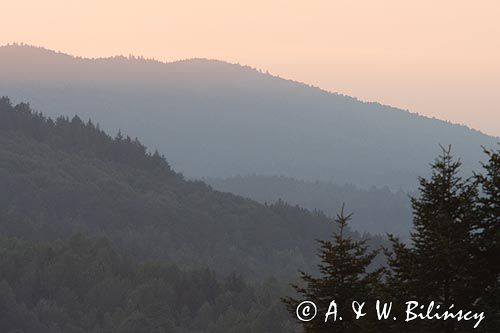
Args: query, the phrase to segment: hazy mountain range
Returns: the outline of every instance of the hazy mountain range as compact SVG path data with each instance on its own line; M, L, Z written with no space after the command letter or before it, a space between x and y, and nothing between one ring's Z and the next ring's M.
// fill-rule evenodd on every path
M4 237L14 237L37 241L49 241L68 238L76 233L108 237L120 252L139 260L165 260L187 267L208 267L222 273L240 272L248 278L273 276L287 277L298 269L315 268L315 239L328 237L335 228L330 219L320 212L310 212L305 209L281 203L265 205L232 194L215 191L202 182L186 181L182 175L172 170L166 160L158 154L146 154L142 144L125 136L113 139L90 123L83 123L79 118L51 120L33 113L24 103L13 108L7 98L0 98L0 196L0 234ZM374 238L371 243L375 246L383 242L382 238ZM360 239L359 233L349 233L355 238Z
M346 211L353 213L351 226L354 230L376 234L391 233L405 238L409 236L409 232L412 222L411 207L409 195L401 191L394 192L386 188L359 189L352 185L346 185L342 186L324 182L315 182L301 181L284 177L250 175L222 179L205 179L203 180L218 190L236 194L256 200L263 203L273 203L280 200L312 210L318 209L330 216L334 216L339 213L344 203Z
M102 128L115 132L120 128L132 136L140 136L147 147L160 149L175 169L190 177L228 177L247 174L280 175L303 180L318 180L342 184L350 183L366 187L373 185L407 189L417 185L417 176L426 175L428 164L440 151L439 144L452 144L456 155L461 157L468 171L482 159L480 145L491 147L499 140L463 126L425 117L392 107L369 103L270 75L248 67L217 61L199 59L165 63L137 58L118 57L103 59L82 59L40 48L24 46L0 46L0 95L9 95L14 101L29 100L34 108L52 116L77 114L84 120L91 118L98 122Z

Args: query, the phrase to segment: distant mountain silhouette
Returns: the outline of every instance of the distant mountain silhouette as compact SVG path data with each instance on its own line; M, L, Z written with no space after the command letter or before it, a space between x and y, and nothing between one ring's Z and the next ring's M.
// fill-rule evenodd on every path
M318 209L331 216L335 216L341 210L343 203L353 214L353 219L350 227L361 232L368 232L372 234L383 234L390 233L401 236L405 239L409 236L412 220L410 199L408 194L400 191L396 192L391 191L387 188L372 188L368 190L363 190L351 185L341 186L324 182L307 182L285 177L251 175L249 176L241 176L224 179L204 179L208 184L221 191L229 192L256 200L263 203L272 203L281 200L293 205L297 205L311 210Z
M466 171L478 165L477 161L482 159L480 145L491 147L499 140L466 127L425 117L392 107L362 102L354 98L329 92L300 83L268 75L251 68L219 61L199 59L166 63L138 58L115 57L104 59L84 59L29 46L0 46L0 95L10 95L14 101L30 100L34 108L52 116L77 114L85 120L91 118L99 122L102 128L116 132L119 128L134 136L141 137L148 147L158 149L167 156L173 167L190 177L228 177L247 174L280 175L303 180L319 180L343 184L350 183L366 187L373 185L407 189L417 185L417 176L426 175L429 162L440 152L439 144L452 144L456 155L462 158Z

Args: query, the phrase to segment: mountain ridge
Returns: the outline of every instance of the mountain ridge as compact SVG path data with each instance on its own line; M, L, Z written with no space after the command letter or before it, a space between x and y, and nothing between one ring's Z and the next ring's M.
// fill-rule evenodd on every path
M421 114L415 111L401 108L396 106L375 101L364 100L357 97L333 91L301 81L293 79L281 77L280 75L272 74L267 71L252 66L235 63L215 58L208 58L198 57L167 61L131 54L127 56L123 55L116 55L100 57L87 57L75 55L66 52L54 50L44 47L21 43L14 43L12 44L0 45L0 52L4 49L23 49L57 56L77 61L90 62L96 61L101 62L121 60L131 63L137 62L140 63L147 63L151 65L171 65L193 63L214 64L233 67L245 70L249 70L257 74L264 75L303 87L320 91L326 94L344 98L365 104L372 105L394 109L400 112L406 112L410 114L429 119L440 121L444 123L462 127L468 130L474 131L484 135L496 138L500 140L500 136L491 135L480 130L462 123L458 123L447 120Z
M342 184L351 183L364 187L387 185L394 189L415 187L417 177L425 174L428 165L422 161L431 161L439 152L439 144L452 144L464 160L466 169L471 170L482 157L478 152L481 146L490 147L500 140L469 127L423 116L408 111L331 92L302 83L263 73L250 67L209 60L189 60L167 63L122 57L80 61L70 56L63 62L51 52L28 47L0 48L0 91L15 101L30 100L34 107L54 117L79 115L83 119L93 119L109 132L117 132L120 128L133 136L141 137L148 147L168 154L169 160L176 169L193 178L209 177L222 178L248 174L281 175L303 180L318 180ZM32 54L26 54L26 50L39 50ZM13 55L5 56L7 49Z
M12 43L10 44L0 45L0 50L11 48L23 48L29 50L70 58L74 60L85 61L105 61L122 60L130 62L138 62L162 65L169 65L199 62L217 64L236 67L240 69L250 70L256 73L269 76L273 78L288 82L336 96L347 98L351 100L366 104L372 104L397 110L429 119L440 121L445 123L463 127L469 130L492 137L500 139L500 136L498 136L486 133L477 128L471 127L466 124L460 123L422 114L416 111L413 111L389 104L382 103L375 100L364 100L357 97L330 90L302 81L284 77L256 67L214 58L195 57L168 61L145 57L141 55L117 55L98 57L90 57L80 56L61 51L54 50L46 47L22 43Z

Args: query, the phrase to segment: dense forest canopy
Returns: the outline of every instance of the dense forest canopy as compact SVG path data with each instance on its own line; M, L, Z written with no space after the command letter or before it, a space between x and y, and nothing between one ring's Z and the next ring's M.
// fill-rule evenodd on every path
M284 277L299 268L313 267L314 255L313 243L315 238L331 233L329 218L319 211L313 212L281 202L265 205L230 194L215 191L200 181L185 181L182 175L173 171L165 159L157 153L149 153L141 143L119 133L115 138L110 137L90 121L84 122L77 117L70 119L61 117L53 120L31 110L28 104L12 105L6 97L0 100L0 230L2 235L42 241L68 237L79 231L91 235L105 235L123 253L139 259L166 259L187 267L209 266L217 271L229 274L238 271L248 275L250 279L272 275Z
M374 103L367 103L345 96L269 75L248 67L218 61L198 59L167 63L130 57L118 57L103 59L84 59L29 46L0 46L0 90L17 102L29 101L38 109L53 117L63 115L72 118L75 113L84 119L91 118L109 132L116 133L120 128L133 136L138 136L148 146L168 154L168 159L172 166L190 178L211 177L224 178L240 175L255 174L285 176L301 180L317 180L342 184L350 183L366 188L373 186L388 186L393 190L417 188L417 177L427 173L427 162L440 152L437 144L452 144L464 163L464 171L469 172L477 167L481 159L480 146L492 147L498 140L471 129Z
M40 244L10 239L0 239L0 328L2 332L47 333L112 333L223 332L286 332L291 324L282 307L277 301L283 291L282 285L272 280L250 286L240 276L232 275L225 278L217 277L214 272L207 269L184 271L174 265L158 262L136 263L116 253L106 239L91 241L77 234L69 240Z

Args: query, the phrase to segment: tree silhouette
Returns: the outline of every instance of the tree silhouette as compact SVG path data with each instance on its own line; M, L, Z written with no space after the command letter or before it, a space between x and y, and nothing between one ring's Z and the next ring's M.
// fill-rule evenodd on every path
M474 258L476 274L477 306L485 310L489 319L485 324L489 329L493 330L500 325L500 150L493 151L484 149L489 161L483 165L484 174L477 174L476 178L480 186L481 194L478 201L481 214L481 219L474 232L474 249L476 249Z
M472 238L474 225L479 221L476 206L477 191L475 182L462 179L459 173L461 162L453 159L449 148L443 148L443 152L431 166L432 172L430 179L420 178L419 197L412 197L414 215L414 231L411 235L411 248L392 237L393 250L388 259L391 270L388 280L388 287L401 303L414 299L421 303L438 302L446 309L453 304L458 308L470 308L475 301L474 276L474 266L472 262L473 243ZM452 321L419 321L417 325L426 325L434 331L453 331L459 327L465 327L463 323L458 324Z
M380 281L382 270L377 270L370 272L368 268L379 251L368 251L366 244L367 240L355 241L350 237L346 235L347 225L352 215L344 215L344 206L334 221L338 226L338 231L334 232L332 240L317 240L320 245L318 255L321 261L318 266L321 276L316 278L306 272L300 272L300 277L306 286L291 285L301 297L301 299L290 297L283 300L292 316L296 316L296 308L303 300L312 301L317 307L317 316L309 322L301 322L305 332L339 332L368 331L370 319L355 321L351 308L352 301L360 302L373 300L374 292ZM328 311L330 304L334 300L338 307L338 317L335 322L331 316L325 324L325 315Z

